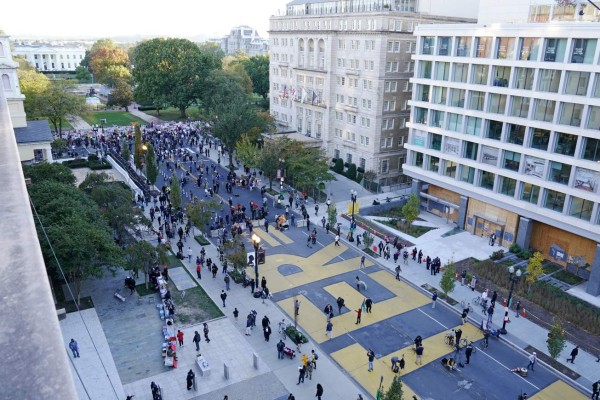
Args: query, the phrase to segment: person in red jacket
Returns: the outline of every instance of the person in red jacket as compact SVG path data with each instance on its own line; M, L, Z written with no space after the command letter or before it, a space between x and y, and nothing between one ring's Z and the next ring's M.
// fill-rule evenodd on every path
M355 310L357 314L357 317L355 325L356 324L360 324L361 322L362 309L360 306L359 309Z
M183 347L184 343L183 341L184 337L184 333L180 330L179 329L176 336L179 343L179 346Z

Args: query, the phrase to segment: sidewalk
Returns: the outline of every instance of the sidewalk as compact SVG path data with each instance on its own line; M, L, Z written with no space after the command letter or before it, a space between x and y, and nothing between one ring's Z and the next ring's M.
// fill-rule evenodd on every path
M129 113L130 113L147 122L152 123L160 124L166 122L156 117L150 115L138 110L139 105L133 102L129 108Z
M428 213L421 213L419 217L438 226L439 230L431 231L418 238L414 238L399 232L397 234L415 244L416 248L423 251L424 256L439 256L444 265L450 260L459 261L472 256L477 259L486 259L494 251L501 249L509 250L498 246L490 247L487 238L481 238L464 231L460 233L446 237L441 237L445 233L451 231L454 227L453 223L448 224L444 219ZM526 318L515 318L514 311L510 310L509 315L511 323L507 324L508 334L501 337L524 353L527 346L531 346L549 356L546 342L548 331ZM587 391L591 388L591 384L599 379L597 357L580 349L576 364L566 363L566 359L575 345L569 342L566 347L556 360L582 377L575 381ZM415 286L421 287L429 285L441 291L440 284L441 274L434 276L427 270L425 264L418 264L409 257L409 266L403 265L401 257L398 262L402 269L401 276ZM461 311L460 301L471 302L482 293L472 291L468 286L462 286L457 282L454 291L450 293L450 297L460 302L454 307L457 311L457 320ZM478 306L473 306L473 312L468 314L470 318L477 326L485 318ZM387 261L380 257L375 262L393 271L396 268L392 257ZM501 326L504 316L504 309L500 308L494 315L493 322L495 326ZM350 223L348 220L338 217L343 232L348 232ZM337 202L338 211L347 209L349 201ZM361 234L365 231L357 226L356 234ZM377 245L380 241L376 237L373 245ZM356 246L356 242L352 243L346 242L350 246ZM369 200L373 195L363 199ZM387 231L393 230L386 226ZM359 202L364 200L360 197ZM345 238L344 234L340 235Z

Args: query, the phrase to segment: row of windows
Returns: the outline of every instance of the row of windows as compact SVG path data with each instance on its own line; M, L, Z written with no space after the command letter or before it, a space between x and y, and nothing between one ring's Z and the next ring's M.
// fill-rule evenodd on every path
M45 63L43 64L43 68L44 70L48 70L49 68L54 69L56 68L55 64L53 61L50 66L50 67ZM61 69L63 69L68 68L68 69L72 68L71 63L67 63L66 65L67 65L65 68L65 63L61 63ZM35 67L37 70L41 70L40 63L35 62ZM73 68L77 67L75 66L77 65L73 64Z
M588 96L600 98L600 76L599 72L593 75L589 72L577 71L564 71L552 69L537 69L522 67L495 66L475 64L436 62L435 67L431 61L420 61L418 74L418 78L430 79L447 82L468 83L489 86L510 88L520 90L535 90L540 92L557 93L579 96Z
M422 153L416 152L411 155L411 165L463 182L469 183L485 189L530 203L586 221L591 221L594 202L576 196L568 195L562 192L546 188L530 183L519 181L506 176L498 175L485 170L477 169L433 156L426 156ZM593 223L600 224L600 214Z
M44 54L38 55L40 54L34 54L34 58L35 60L42 59L50 59L52 60L57 59L61 59L62 60L64 55L60 54L59 57L55 57L57 56L53 54L48 55ZM81 55L72 55L72 58L74 60L78 59L81 60L83 59L83 55L79 54ZM69 54L68 54L64 57L67 59L71 59L71 55Z
M487 58L529 61L580 63L589 64L594 62L597 43L597 39L575 38L570 39L564 38L506 37L498 37L494 38L489 36L480 37L462 36L456 37L444 36L440 37L424 36L420 38L420 47L419 54L428 55Z

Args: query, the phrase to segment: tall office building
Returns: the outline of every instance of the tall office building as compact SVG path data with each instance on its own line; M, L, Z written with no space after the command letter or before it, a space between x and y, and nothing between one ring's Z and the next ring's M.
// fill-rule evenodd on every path
M591 7L572 6L560 7L551 2L533 1L528 5L512 0L502 2L503 12L490 1L484 0L480 6L480 20L487 24L421 25L416 29L417 43L408 141L405 146L408 151L404 172L413 179L413 189L432 212L451 218L461 227L477 235L488 236L494 233L502 245L508 246L513 243L540 251L548 258L589 280L587 290L594 295L600 294L600 142L600 57L598 11ZM495 16L507 23L491 24Z
M261 38L256 30L248 26L239 26L231 29L230 34L224 37L220 41L220 45L225 54L234 54L239 51L244 52L250 56L260 55L264 55L268 54L268 40Z
M270 17L270 99L271 113L282 131L294 131L318 139L329 157L341 159L346 163L356 164L359 172L373 171L381 187L403 182L402 165L405 160L404 142L408 134L406 123L408 119L411 90L409 79L413 75L414 62L410 59L416 48L413 30L418 24L447 23L475 21L478 1L474 0L393 0L295 0L287 4L286 15Z

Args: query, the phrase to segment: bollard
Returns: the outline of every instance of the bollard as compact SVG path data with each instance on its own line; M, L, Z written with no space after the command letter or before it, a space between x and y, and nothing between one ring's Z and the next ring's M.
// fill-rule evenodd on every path
M253 364L255 369L258 369L258 357L256 353L253 353Z
M224 363L223 365L224 371L224 379L227 380L229 379L229 369L228 365Z

